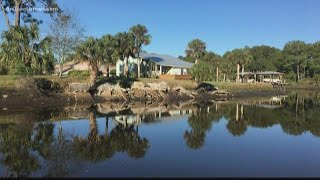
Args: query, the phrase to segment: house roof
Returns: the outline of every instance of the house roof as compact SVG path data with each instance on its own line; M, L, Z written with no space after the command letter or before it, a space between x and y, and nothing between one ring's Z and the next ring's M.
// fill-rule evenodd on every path
M185 68L191 68L193 64L179 59L169 55L165 55L153 53L140 53L140 57L146 59L148 59L154 62L159 65L164 66L169 66Z
M260 75L283 75L284 73L273 71L265 71L263 72L244 72L243 75L255 75L253 74ZM242 75L242 72L238 73L241 75Z
M266 71L264 72L256 72L257 75L280 75L284 74L284 73L273 71Z

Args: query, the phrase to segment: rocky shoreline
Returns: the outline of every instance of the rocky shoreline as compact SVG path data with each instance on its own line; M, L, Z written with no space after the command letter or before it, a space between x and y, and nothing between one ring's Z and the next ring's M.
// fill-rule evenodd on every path
M156 102L165 103L180 102L193 101L202 102L219 100L223 101L233 97L235 95L219 89L210 84L202 83L192 90L188 90L180 86L173 87L169 87L167 83L163 81L159 83L145 83L134 81L130 88L124 88L117 84L106 83L99 85L94 93L89 93L90 86L85 83L70 83L68 87L65 88L63 92L51 92L41 93L17 91L16 90L8 92L1 92L2 96L0 103L0 109L9 108L23 108L23 109L31 107L36 108L54 106L66 106L74 104L87 104L115 102L138 103L152 103Z

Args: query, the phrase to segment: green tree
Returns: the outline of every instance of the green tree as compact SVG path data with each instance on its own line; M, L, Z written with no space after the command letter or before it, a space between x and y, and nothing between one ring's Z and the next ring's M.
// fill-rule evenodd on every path
M49 9L49 11L44 11L44 13L51 15L52 15L61 11L58 6L58 5L55 0L0 0L0 4L2 11L8 30L9 30L11 26L11 21L13 21L14 19L14 26L20 26L21 18L22 18L25 23L42 23L42 20L37 19L32 16L36 11L22 10L20 9L26 9L33 8L41 6ZM13 14L13 16L9 16L9 12ZM10 17L14 18L10 21Z
M36 74L45 74L50 73L53 69L54 58L52 51L50 47L51 39L47 37L41 40L40 41L38 26L35 24L33 24L29 27L25 26L21 27L13 27L6 31L2 34L1 55L1 63L5 64L10 74L27 74L31 75Z
M151 40L151 36L152 35L148 34L148 29L143 25L137 24L139 25L132 26L130 29L130 33L132 33L134 38L134 46L136 50L137 54L138 62L138 76L136 77L140 78L140 53L142 49L142 46L150 44Z
M210 52L206 52L203 58L203 60L211 63L216 67L216 78L215 78L218 83L219 79L219 68L221 64L222 57L221 56L214 53L214 52L208 51Z
M203 61L201 61L198 63L193 65L191 69L191 74L195 79L198 83L205 81L209 81L214 79L213 78L212 74L214 73L215 69L213 65L211 63Z
M251 62L247 66L249 70L254 72L261 71L276 71L277 69L277 64L280 60L281 62L280 56L281 50L276 48L264 45L260 46L255 46L251 48L250 47L250 51L252 56L253 57Z
M124 32L120 32L115 35L115 49L120 60L124 61L124 74L127 78L129 74L128 62L129 56L134 57L134 55L136 52L134 42L134 37L132 33Z
M285 59L285 64L284 66L286 67L287 71L291 71L296 72L296 76L295 80L298 82L300 80L301 74L300 76L301 70L301 65L306 63L306 62L308 59L308 54L307 56L308 49L308 45L305 43L301 41L291 41L287 43L286 43L282 51L283 52L283 56Z
M91 91L94 90L96 83L98 75L99 65L103 63L103 58L104 60L103 53L103 48L100 44L98 39L91 37L89 37L86 41L80 44L77 48L76 53L79 58L83 61L87 61L89 62L90 70L90 81Z
M117 53L115 49L115 38L110 34L105 34L107 35L103 35L100 39L100 43L102 47L103 51L102 53L104 58L104 63L106 63L107 67L107 77L111 76L110 75L110 66L111 64L115 64L117 59Z
M237 75L236 82L240 82L240 67L242 67L242 72L244 72L244 66L251 62L253 57L252 56L249 49L247 48L243 48L245 49L235 49L230 52L226 55L226 59L231 63L236 64L237 68Z
M199 39L194 39L188 43L187 48L185 52L187 57L190 57L194 59L196 64L197 62L198 64L198 60L202 59L204 56L206 52L206 43Z

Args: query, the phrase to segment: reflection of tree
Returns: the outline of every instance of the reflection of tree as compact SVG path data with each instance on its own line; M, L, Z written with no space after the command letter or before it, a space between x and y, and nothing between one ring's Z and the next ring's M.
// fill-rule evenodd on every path
M201 148L204 144L206 135L206 132L210 130L212 125L212 121L214 121L219 120L221 116L216 112L214 111L210 111L210 106L204 108L203 107L199 107L197 111L192 113L188 120L188 124L190 125L191 129L192 130L186 130L184 134L184 138L186 141L187 146L191 148L192 149L197 149Z
M192 149L197 149L201 148L204 144L204 142L206 134L202 132L198 132L193 130L189 131L185 131L184 137L186 141L187 146L191 148Z
M247 129L247 127L244 121L243 120L237 121L233 120L229 120L227 126L228 131L234 136L239 136L244 135Z
M10 172L15 173L10 176L26 176L39 168L39 163L35 155L33 155L30 151L32 147L31 131L21 131L18 129L10 126L1 130L0 135L0 140L1 162L6 166L8 166Z
M149 145L147 138L141 138L138 134L137 128L132 125L126 127L121 124L118 125L111 130L110 135L108 132L108 118L106 118L106 131L103 135L99 135L97 123L95 110L91 108L89 114L90 130L89 134L87 138L75 137L74 140L74 146L80 157L83 159L94 162L100 161L108 159L112 157L114 153L119 152L127 152L130 157L139 158L143 157L148 149Z
M88 137L86 138L79 137L79 136L74 138L74 146L75 150L79 155L81 158L89 161L96 162L110 158L114 153L113 149L111 148L110 141L110 137L107 135L103 136L98 134L98 128L96 118L96 114L95 109L91 108L90 107L89 116L89 123L90 129Z
M244 112L243 105L240 105L240 108L238 103L237 105L236 103L235 118L236 119L230 118L227 125L227 128L232 135L235 136L239 136L244 135L247 129L246 120L245 122L244 116Z
M129 125L129 126L125 128L124 126L120 125L118 125L112 130L110 134L112 145L112 146L115 151L124 152L126 151L130 157L139 158L143 157L148 149L149 147L149 143L147 139L146 138L142 138L138 135L138 131L136 131L133 125Z

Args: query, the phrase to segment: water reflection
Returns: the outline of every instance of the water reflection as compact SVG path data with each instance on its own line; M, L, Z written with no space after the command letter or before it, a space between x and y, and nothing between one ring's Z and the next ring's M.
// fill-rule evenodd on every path
M309 94L302 94L294 92L285 96L276 96L268 98L204 104L195 103L159 104L101 104L48 109L40 111L14 112L7 111L0 114L0 163L2 176L9 177L38 176L66 176L89 163L105 162L120 153L124 153L133 159L143 159L153 145L149 138L150 134L141 135L138 128L143 124L147 129L149 124L160 124L165 121L171 121L180 117L185 117L186 128L183 133L179 135L184 141L184 145L190 149L199 150L206 146L208 133L215 134L213 127L221 122L225 122L225 131L237 138L245 136L249 128L268 128L279 124L283 133L296 136L309 132L315 136L320 137L320 98L319 93ZM61 122L69 120L76 125L79 121L74 119L83 119L88 119L88 127L81 127L89 130L86 135L73 134L65 130ZM98 118L103 118L105 123L97 123Z

